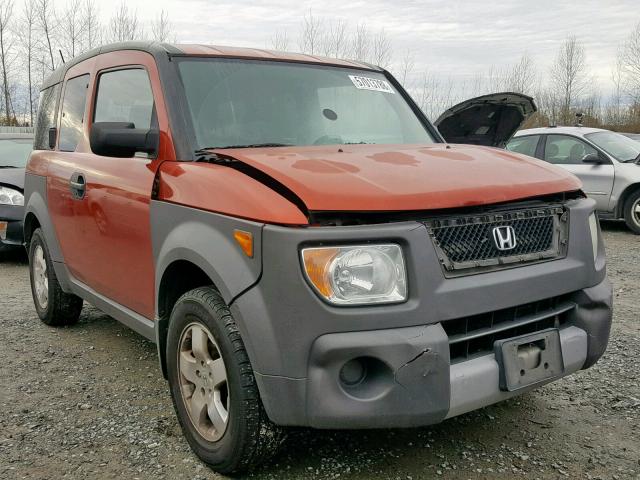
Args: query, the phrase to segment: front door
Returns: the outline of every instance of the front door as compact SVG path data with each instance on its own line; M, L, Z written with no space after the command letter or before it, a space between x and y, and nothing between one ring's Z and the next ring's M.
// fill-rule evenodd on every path
M72 215L64 232L58 231L64 258L73 276L100 294L150 319L154 317L155 278L150 231L150 200L156 171L162 161L176 159L168 134L168 122L156 66L152 56L143 52L128 51L104 54L95 58L93 71L88 83L88 93L81 133L75 144L65 144L64 105L58 143L60 150L65 149L72 168L65 172L68 177L66 186ZM142 154L127 158L102 157L92 153L89 142L89 132L93 121L102 122L132 122L136 128L159 128L161 141L158 155L154 159Z
M601 155L596 149L579 138L568 135L552 134L546 136L544 147L543 159L548 162L562 167L579 177L583 184L583 190L587 195L595 200L597 204L596 208L600 211L608 211L610 197L612 192L614 180L614 167L607 158L600 164L584 163L583 158L587 155L592 154Z

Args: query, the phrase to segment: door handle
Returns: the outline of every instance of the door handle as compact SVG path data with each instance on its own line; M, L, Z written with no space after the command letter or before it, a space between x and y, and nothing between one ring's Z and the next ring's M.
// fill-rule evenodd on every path
M80 199L84 198L86 190L86 182L83 174L76 172L71 177L69 184L71 193L75 199Z

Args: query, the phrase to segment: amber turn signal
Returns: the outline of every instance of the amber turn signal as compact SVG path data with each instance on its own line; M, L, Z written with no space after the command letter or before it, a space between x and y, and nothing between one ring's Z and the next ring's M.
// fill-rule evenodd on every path
M253 235L249 232L244 231L240 230L234 230L234 238L240 246L242 250L249 258L253 258Z
M317 249L306 249L302 251L304 267L308 278L313 285L318 291L322 295L326 298L330 298L333 294L333 289L330 280L330 266L332 261L340 251L336 248L319 248Z

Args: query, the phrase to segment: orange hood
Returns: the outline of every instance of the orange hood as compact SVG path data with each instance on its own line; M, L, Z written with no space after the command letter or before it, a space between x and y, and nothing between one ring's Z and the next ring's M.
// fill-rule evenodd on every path
M581 182L576 177L562 169L529 157L499 149L466 145L431 144L426 146L408 145L362 145L291 147L210 150L218 155L230 157L256 168L284 185L298 196L310 211L396 211L441 209L498 203L554 193L573 191L581 189Z

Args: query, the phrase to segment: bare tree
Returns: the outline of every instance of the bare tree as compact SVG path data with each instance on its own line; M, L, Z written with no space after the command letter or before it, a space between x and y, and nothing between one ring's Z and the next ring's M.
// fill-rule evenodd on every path
M611 73L611 80L613 85L613 89L605 113L605 121L610 125L617 126L621 126L624 122L622 105L624 89L624 67L623 50L619 49L616 61Z
M97 46L101 43L102 28L99 18L99 10L94 0L85 0L85 1L82 7L82 14L84 21L84 38L83 42L85 50L89 50Z
M54 37L56 29L54 4L52 0L36 0L38 22L41 32L44 37L43 41L45 49L48 54L50 62L50 69L55 70L55 63L53 49Z
M2 89L4 100L5 115L6 121L6 125L11 125L11 100L9 82L9 71L11 60L10 58L12 47L10 36L10 31L12 27L13 17L13 3L9 0L0 0L0 61L2 72Z
M288 35L286 31L276 31L272 36L270 40L270 48L274 50L283 51L288 50L289 46L289 40Z
M336 58L343 58L347 56L350 48L348 42L347 23L343 20L337 20L329 25L328 31L327 31L322 40L322 46L324 55Z
M506 76L505 83L506 90L512 91L518 93L522 93L532 95L535 89L537 81L537 76L534 63L530 56L525 52L517 63L511 67Z
M320 50L322 38L322 22L320 18L314 17L311 11L303 19L302 31L300 36L299 47L303 53L313 54L317 54Z
M384 29L381 29L375 36L373 39L372 56L372 62L377 65L383 68L387 68L391 60L392 54L391 42Z
M161 10L160 14L156 16L155 20L151 23L151 29L152 39L159 42L167 42L171 41L174 37L172 29L172 25L169 19L167 12L163 10Z
M116 12L111 18L109 24L109 34L111 42L120 42L132 40L143 36L139 28L139 23L136 10L132 11L127 7L126 3L122 2Z
M352 40L351 55L354 59L362 61L367 61L369 60L371 45L370 36L366 27L364 24L359 24L356 28Z
M65 7L61 10L58 24L60 27L60 45L63 52L65 60L71 59L81 52L82 48L81 42L84 35L84 31L86 27L86 21L83 17L81 0L69 0Z
M572 121L571 116L571 108L578 98L584 93L589 81L587 77L587 68L584 48L573 35L563 42L559 50L550 72L553 85L560 103L560 120L564 123L568 123Z
M620 62L623 67L624 88L627 94L631 96L636 103L640 103L640 21L623 44L620 56Z
M415 57L413 51L409 49L407 49L404 54L401 61L399 68L400 79L402 84L405 88L408 88L408 80L412 73L415 63Z
M25 0L22 13L20 30L21 30L22 49L27 77L28 95L28 109L24 113L29 115L29 124L33 126L34 110L34 88L32 74L33 59L35 47L35 32L37 16L36 13L35 0Z

